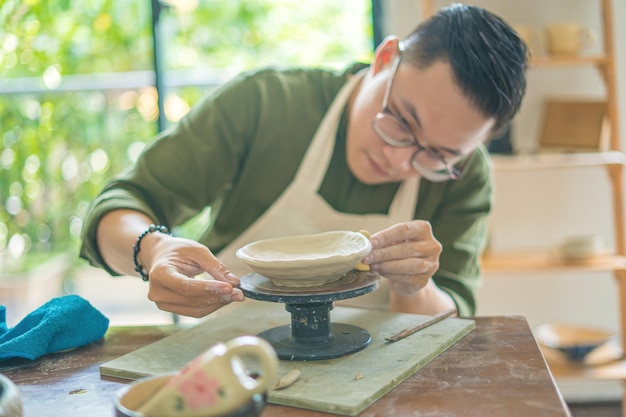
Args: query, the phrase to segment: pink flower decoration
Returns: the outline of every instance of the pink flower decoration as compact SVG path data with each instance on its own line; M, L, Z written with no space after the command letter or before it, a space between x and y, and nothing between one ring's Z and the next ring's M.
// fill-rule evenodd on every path
M190 409L196 409L208 405L213 405L218 401L218 397L223 395L219 380L215 378L210 378L202 370L198 370L179 386L179 390L185 399Z

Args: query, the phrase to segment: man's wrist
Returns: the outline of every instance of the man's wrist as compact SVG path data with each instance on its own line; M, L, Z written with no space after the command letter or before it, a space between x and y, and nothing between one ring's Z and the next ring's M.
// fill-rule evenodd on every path
M138 258L141 250L141 245L145 238L150 235L154 233L161 233L166 234L171 236L172 234L166 226L156 224L152 224L138 236L133 246L133 257L134 269L140 276L144 281L149 281L149 274L145 267L141 264Z
M390 311L400 312L422 314L435 314L441 311L452 308L456 309L456 305L451 296L437 286L431 277L425 286L413 293L398 292L391 289L390 296Z

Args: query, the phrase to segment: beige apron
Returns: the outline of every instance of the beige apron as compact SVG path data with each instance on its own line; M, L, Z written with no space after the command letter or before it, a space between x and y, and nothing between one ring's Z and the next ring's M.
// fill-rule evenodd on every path
M245 231L220 252L217 256L232 272L241 277L251 272L235 255L237 249L251 242L269 238L292 235L309 234L335 230L346 230L357 231L363 229L373 233L397 223L412 220L417 200L419 181L417 176L412 177L401 184L390 206L389 214L350 214L338 212L323 199L318 193L331 159L338 125L343 109L360 78L356 76L349 80L336 97L321 123L307 151L294 179L274 203ZM340 302L344 305L352 305L369 308L386 309L388 305L388 287L382 278L379 288L371 294Z

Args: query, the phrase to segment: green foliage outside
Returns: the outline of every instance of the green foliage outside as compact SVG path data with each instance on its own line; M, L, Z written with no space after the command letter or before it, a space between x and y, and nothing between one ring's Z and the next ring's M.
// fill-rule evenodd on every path
M145 80L153 66L150 0L4 0L0 5L0 273L21 267L34 254L77 250L83 217L88 206L108 178L128 166L157 132L158 109L155 90ZM168 78L180 80L201 80L168 90L165 98L168 121L174 123L214 85L242 70L268 65L292 65L340 67L354 61L370 61L372 51L371 12L369 1L361 0L303 2L296 0L176 0L162 13L161 26L164 61ZM120 87L118 82L137 83L131 87Z

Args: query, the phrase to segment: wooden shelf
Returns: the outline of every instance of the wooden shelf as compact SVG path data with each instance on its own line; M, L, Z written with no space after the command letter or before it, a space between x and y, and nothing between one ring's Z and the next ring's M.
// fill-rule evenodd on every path
M554 251L524 251L522 252L494 253L488 253L482 258L483 266L483 270L487 273L497 272L504 273L536 271L565 272L596 272L622 270L626 270L626 256L610 255L599 256L592 259L581 261L563 261Z
M607 57L603 55L581 55L577 56L565 56L561 57L549 56L540 56L532 57L529 65L533 68L565 68L569 67L573 68L577 67L594 66L599 66L606 65L608 61Z
M613 165L626 165L626 154L619 151L610 151L606 152L566 153L541 153L535 154L506 156L502 155L492 155L492 160L496 171L524 171L540 169L572 168L579 167L587 167Z
M548 348L539 344L540 348L553 375L557 379L585 379L608 380L622 380L626 379L626 359L624 359L622 350L618 345L608 344L598 349L605 348L603 352L592 352L590 355L594 353L601 353L595 357L600 359L602 355L606 359L604 362L600 361L596 364L586 364L582 362L573 362L566 359L562 353L554 349Z
M557 379L583 379L606 380L622 380L626 379L626 360L622 359L609 364L593 366L557 364L555 364L548 362L548 365L553 375Z
M561 273L612 272L616 279L620 313L620 323L618 345L626 347L626 220L624 216L626 212L625 185L624 180L626 159L620 134L616 62L615 53L613 4L618 0L599 0L602 51L597 54L583 54L576 56L561 57L542 55L533 56L530 61L530 68L537 71L548 69L569 71L573 69L584 68L596 69L605 87L609 130L608 152L562 153L541 153L529 155L491 155L496 173L511 172L530 172L538 170L584 168L604 168L608 173L607 177L610 187L610 194L607 198L612 201L615 252L584 261L566 262L559 257L557 250L542 248L532 251L516 251L507 253L492 251L485 254L482 260L483 271L487 274L496 273L501 275L530 272ZM557 355L561 351L545 352L544 356L556 380L621 380L626 382L626 362L623 351L619 347L619 353L605 361L588 364L574 363ZM422 7L431 14L434 10L434 0L422 0ZM623 415L626 417L626 393L623 402ZM581 91L576 85L571 85L571 91Z

